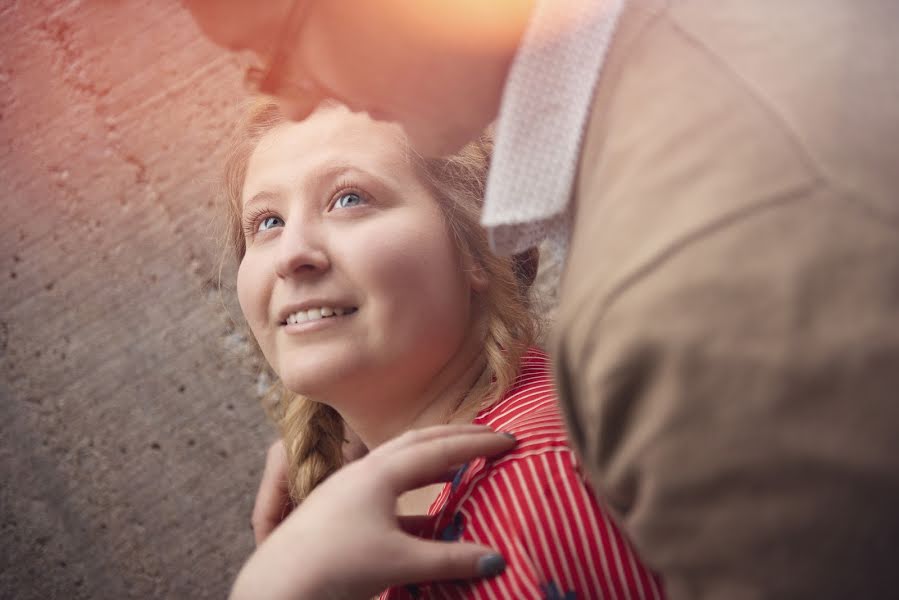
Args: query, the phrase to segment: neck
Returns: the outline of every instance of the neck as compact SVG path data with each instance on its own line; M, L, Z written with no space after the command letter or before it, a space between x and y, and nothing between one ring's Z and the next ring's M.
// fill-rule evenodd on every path
M483 335L469 334L460 349L446 365L420 389L391 390L379 398L374 398L368 393L363 402L343 403L335 407L347 423L369 450L407 431L440 424L469 422L476 415L477 407L460 407L485 373L486 359L483 353Z

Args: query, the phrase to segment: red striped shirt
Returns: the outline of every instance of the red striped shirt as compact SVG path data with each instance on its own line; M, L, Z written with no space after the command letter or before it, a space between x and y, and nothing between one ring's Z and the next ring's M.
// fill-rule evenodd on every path
M514 435L519 442L513 450L493 460L477 459L462 468L454 481L446 485L427 513L436 517L433 526L423 533L424 537L480 543L494 548L506 558L507 568L502 575L489 579L391 588L382 594L381 600L400 600L420 598L527 599L641 599L652 600L664 597L659 579L642 564L627 541L596 500L567 441L566 431L557 405L548 357L541 351L532 348L524 357L518 378L502 400L479 413L473 421Z

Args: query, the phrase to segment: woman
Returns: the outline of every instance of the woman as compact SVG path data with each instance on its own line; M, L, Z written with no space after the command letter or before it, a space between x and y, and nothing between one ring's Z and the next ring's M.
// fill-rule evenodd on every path
M517 447L493 459L477 459L460 466L449 483L426 486L400 496L398 514L430 516L415 520L416 534L429 539L483 543L503 553L505 564L493 563L497 577L473 582L440 582L387 589L382 598L451 597L486 598L596 598L659 597L659 586L597 504L583 480L556 407L546 355L532 347L535 325L526 296L537 266L534 253L507 259L492 254L478 220L490 149L485 139L446 159L424 160L412 153L400 129L339 107L327 106L302 123L285 122L273 103L255 107L241 131L226 168L231 242L238 258L237 297L255 340L283 386L281 426L288 457L290 494L299 503L343 464L344 422L370 450L408 431L446 423L475 423L513 435Z

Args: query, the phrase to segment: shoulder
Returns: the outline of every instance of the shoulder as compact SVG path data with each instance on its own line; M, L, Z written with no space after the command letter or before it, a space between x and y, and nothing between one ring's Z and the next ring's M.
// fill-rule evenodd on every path
M463 481L470 490L491 480L501 482L503 494L539 493L548 486L565 479L575 486L584 486L584 480L578 459L571 447L563 418L558 403L549 356L542 349L532 348L523 356L518 376L512 386L500 401L480 413L475 422L488 425L497 431L509 433L515 436L517 443L513 449L494 459L473 461Z
M544 447L568 448L568 442L564 424L558 404L549 357L542 349L532 348L523 356L518 376L513 384L500 401L481 412L475 420L476 423L485 424L496 430L514 435L518 441L517 448L508 454L512 456Z

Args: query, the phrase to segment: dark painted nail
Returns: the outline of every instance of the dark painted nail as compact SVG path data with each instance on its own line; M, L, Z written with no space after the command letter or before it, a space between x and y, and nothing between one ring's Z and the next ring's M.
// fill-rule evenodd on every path
M500 432L499 431L500 435L502 435L509 438L514 441L517 441L517 439L512 433L506 432Z
M506 565L504 558L499 554L494 553L483 556L478 561L477 566L479 575L485 577L495 576L505 571Z

